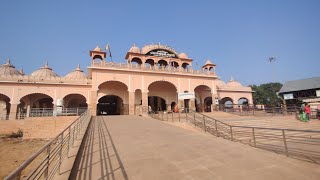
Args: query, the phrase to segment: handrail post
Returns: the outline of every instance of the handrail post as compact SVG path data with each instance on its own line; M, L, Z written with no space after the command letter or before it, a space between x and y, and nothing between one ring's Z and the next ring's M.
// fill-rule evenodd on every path
M168 116L169 116L167 111L166 115L167 113L167 122L168 120Z
M70 139L71 139L70 135L71 135L70 131L71 131L69 126L68 137L68 148L67 146L68 150L68 154L69 154L70 148Z
M253 137L254 147L256 147L256 143L255 132L254 128L252 128L252 133Z
M233 133L232 126L230 126L230 129L231 141L233 141Z
M174 121L173 118L174 120L174 116L173 112L171 112L172 116L172 122L174 122Z
M194 125L196 126L195 113L194 114Z
M180 112L178 111L179 123L180 121Z
M161 113L162 115L162 122L163 120L163 112Z
M204 130L206 133L206 125L205 120L205 116L203 114L203 118Z
M283 128L282 132L284 144L286 155L287 156L289 156L288 151L287 143L286 140L285 131Z
M186 120L187 121L188 120L187 115L187 111L185 107Z
M61 136L60 146L59 155L59 175L61 173L61 169L62 159L62 155L63 141L63 134L65 133L62 133Z
M45 168L44 175L45 179L48 179L49 174L49 170L50 158L50 146L51 146L50 144L47 148L47 156L46 169Z

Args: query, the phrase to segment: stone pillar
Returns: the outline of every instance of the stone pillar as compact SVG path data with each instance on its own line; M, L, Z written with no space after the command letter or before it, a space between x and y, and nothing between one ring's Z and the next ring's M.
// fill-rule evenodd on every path
M90 101L88 105L89 111L90 109L90 113L92 116L96 116L97 114L97 91L91 91L91 96Z
M18 107L18 105L16 104L11 104L9 118L9 120L15 120L16 118Z
M156 111L154 104L154 99L153 95L150 99L150 106L151 106L153 111Z
M212 99L211 112L217 111L219 109L217 105L216 106L216 102L217 94L212 94Z
M129 107L129 115L134 115L134 106L135 102L134 99L135 93L133 92L129 92L129 103L128 101Z
M148 111L148 93L146 92L142 92L142 109L143 113L147 113Z
M27 105L26 117L30 117L30 114L31 106L32 105L28 104Z
M171 105L172 104L166 104L167 110L167 112L172 112Z

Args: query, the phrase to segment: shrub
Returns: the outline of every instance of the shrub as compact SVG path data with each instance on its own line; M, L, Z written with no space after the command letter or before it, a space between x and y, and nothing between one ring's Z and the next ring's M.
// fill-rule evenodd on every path
M16 132L12 132L10 135L7 136L10 138L16 138L23 137L23 131L24 130L20 129Z

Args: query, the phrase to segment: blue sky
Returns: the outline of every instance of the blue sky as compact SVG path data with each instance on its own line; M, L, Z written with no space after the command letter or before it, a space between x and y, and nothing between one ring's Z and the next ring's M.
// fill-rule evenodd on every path
M198 67L204 64L206 59L211 59L213 63L217 64L217 72L223 81L228 81L232 76L244 85L265 83L276 81L283 83L286 81L320 76L320 1L314 0L305 1L301 0L216 0L197 1L187 0L176 1L172 0L154 1L143 0L127 1L122 0L114 1L101 0L81 1L56 1L34 0L27 1L3 0L0 4L0 61L2 65L9 57L17 69L24 68L25 73L29 74L43 66L46 60L56 73L63 76L75 69L78 63L84 69L90 65L89 51L97 45L104 46L109 42L114 61L119 62L125 62L124 58L126 53L135 42L141 49L144 45L158 42L173 47L178 53L184 52L194 60L193 66ZM272 65L268 61L268 57L275 56L276 60Z

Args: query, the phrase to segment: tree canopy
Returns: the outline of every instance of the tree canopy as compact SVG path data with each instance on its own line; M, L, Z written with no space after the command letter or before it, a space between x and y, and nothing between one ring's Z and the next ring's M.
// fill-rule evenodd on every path
M282 84L278 82L274 83L269 83L258 85L250 85L250 86L254 92L253 95L253 100L254 104L262 104L270 106L280 106L281 103L282 105L282 100L277 96L277 92L279 92L282 86Z

